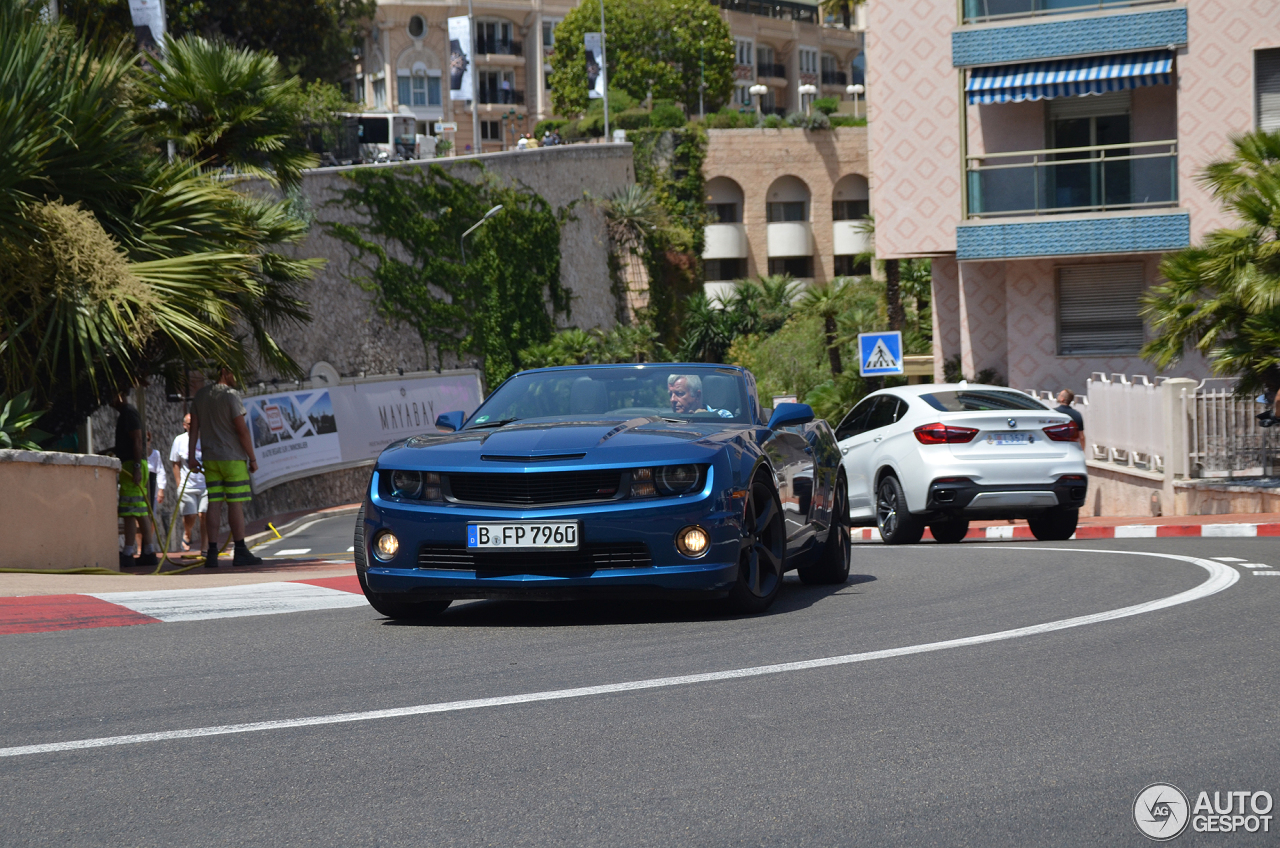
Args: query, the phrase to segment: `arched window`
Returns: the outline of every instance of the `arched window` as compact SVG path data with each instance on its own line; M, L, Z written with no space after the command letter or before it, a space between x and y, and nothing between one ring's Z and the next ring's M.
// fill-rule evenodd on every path
M744 194L738 183L727 177L717 177L707 181L706 186L708 224L725 223L741 223Z
M438 110L442 108L442 74L439 61L434 52L424 48L412 48L401 53L397 61L397 106L409 106L413 110Z
M866 218L869 214L869 191L866 177L856 174L848 174L837 181L833 188L833 202L832 217L834 221L857 220Z
M793 176L783 176L774 181L767 193L766 215L768 223L787 222L803 222L810 220L809 211L810 191L803 181Z

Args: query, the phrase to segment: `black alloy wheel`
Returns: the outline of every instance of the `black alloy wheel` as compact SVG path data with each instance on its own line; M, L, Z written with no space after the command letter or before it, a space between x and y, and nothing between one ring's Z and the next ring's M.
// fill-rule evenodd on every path
M917 543L921 540L925 525L920 519L909 512L906 496L898 479L890 474L882 480L877 490L877 524L883 543L892 545Z
M814 564L797 568L798 576L802 582L813 585L828 584L845 584L849 575L852 551L850 520L848 509L848 485L843 469L838 474L834 487L830 527L826 541Z
M786 542L785 529L780 501L764 473L759 473L752 481L745 506L740 548L738 577L728 596L728 606L736 612L757 613L764 611L774 602L781 588L785 571Z
M929 529L935 540L940 543L949 544L960 542L964 539L968 531L970 522L964 518L953 517L929 523Z

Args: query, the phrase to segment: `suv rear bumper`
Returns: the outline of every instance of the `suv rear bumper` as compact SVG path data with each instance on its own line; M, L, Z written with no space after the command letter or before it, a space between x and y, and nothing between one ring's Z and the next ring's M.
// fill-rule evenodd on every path
M970 519L1019 517L1057 507L1079 508L1084 505L1087 494L1087 479L1061 480L1043 483L1010 485L979 484L968 480L936 480L929 485L925 512L934 515L953 515Z

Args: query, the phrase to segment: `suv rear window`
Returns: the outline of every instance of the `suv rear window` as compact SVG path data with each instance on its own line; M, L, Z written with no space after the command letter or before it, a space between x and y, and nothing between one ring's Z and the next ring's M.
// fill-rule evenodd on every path
M958 390L954 391L937 392L921 395L921 399L937 410L950 412L973 411L1022 410L1046 410L1045 406L1027 395L1010 391L986 390Z

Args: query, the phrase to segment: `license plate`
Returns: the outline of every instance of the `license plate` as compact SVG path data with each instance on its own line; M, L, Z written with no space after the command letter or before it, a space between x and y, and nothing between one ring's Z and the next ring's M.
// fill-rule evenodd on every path
M494 550L578 550L579 526L577 521L563 522L526 522L472 523L467 525L467 547Z
M1020 445L1033 443L1032 435L1028 433L1016 433L994 433L988 435L987 440L988 444L1005 445Z

